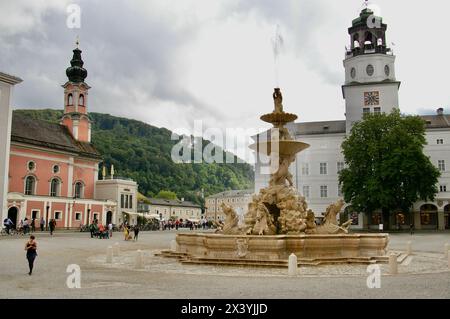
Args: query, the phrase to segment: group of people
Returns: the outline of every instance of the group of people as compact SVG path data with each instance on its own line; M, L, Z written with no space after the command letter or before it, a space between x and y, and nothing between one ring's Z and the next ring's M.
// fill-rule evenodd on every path
M132 240L137 241L139 235L140 229L139 225L130 226L129 224L125 223L123 226L124 236L124 240L127 241ZM132 237L131 232L135 233L134 234L134 238Z
M31 219L31 222L26 216L24 220L20 220L18 225L17 226L16 230L22 233L25 234L36 231L36 220L35 218ZM10 234L10 231L16 227L13 226L15 226L14 222L8 217L8 218L4 219L3 224L5 228L7 233ZM52 236L56 226L56 220L54 219L50 219L48 227L49 227L50 233ZM40 218L40 229L42 233L45 229L45 222L44 218Z
M208 220L205 218L198 221L200 222L195 222L188 220L183 221L183 219L179 219L173 220L170 219L166 221L162 221L161 224L161 229L163 230L167 230L183 228L183 227L188 228L191 230L202 228L203 229L208 229L209 225Z
M95 238L104 239L108 239L112 237L113 230L113 226L111 222L106 226L100 223L99 225L98 220L93 220L93 221L89 226L89 230L92 238L97 237Z

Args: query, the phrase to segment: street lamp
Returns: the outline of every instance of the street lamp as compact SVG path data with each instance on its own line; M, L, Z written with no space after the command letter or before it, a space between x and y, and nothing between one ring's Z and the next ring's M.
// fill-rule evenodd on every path
M46 231L48 231L49 221L48 223L49 213L50 206L47 205L46 208Z

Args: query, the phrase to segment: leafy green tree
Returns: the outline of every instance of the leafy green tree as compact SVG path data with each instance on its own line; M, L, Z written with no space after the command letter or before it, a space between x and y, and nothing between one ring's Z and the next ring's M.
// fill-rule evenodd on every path
M176 193L172 192L173 191L162 190L154 197L157 198L166 199L170 199L174 200L178 199Z
M347 166L340 174L339 180L346 202L351 204L354 209L361 212L371 213L377 210L382 210L384 226L388 229L390 216L397 208L407 213L414 203L420 200L434 200L435 196L438 191L437 185L440 174L437 169L423 153L423 149L426 144L425 133L425 122L418 116L402 116L397 109L390 114L367 114L362 121L355 124L350 134L342 144L343 152Z

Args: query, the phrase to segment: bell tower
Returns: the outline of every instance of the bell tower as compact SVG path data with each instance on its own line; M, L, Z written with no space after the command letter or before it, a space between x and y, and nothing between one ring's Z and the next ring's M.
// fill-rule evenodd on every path
M87 70L82 67L84 63L81 57L82 52L78 47L78 40L77 42L77 46L73 51L73 57L70 62L71 66L66 69L66 74L69 80L62 86L64 89L64 115L60 123L67 126L76 140L83 142L91 142L91 122L87 112L88 98L88 90L91 88L85 83L85 79L87 76Z
M395 57L391 49L387 46L386 39L386 35L387 25L383 23L382 18L375 15L374 11L370 9L368 3L365 1L365 7L357 18L352 21L352 25L348 30L350 37L350 47L346 50L344 62L345 72L345 83L342 87L343 94L346 104L346 122L347 134L349 134L354 123L362 120L364 113L389 113L394 109L399 107L398 91L400 86L400 82L396 80L395 71Z

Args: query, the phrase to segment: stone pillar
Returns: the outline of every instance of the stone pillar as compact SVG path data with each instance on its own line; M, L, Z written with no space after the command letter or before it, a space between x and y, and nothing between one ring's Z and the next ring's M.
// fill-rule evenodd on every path
M438 221L438 229L441 230L445 230L445 220L444 211L440 211L437 213Z
M415 230L421 230L421 223L420 216L420 212L414 212L414 224Z
M116 242L113 247L113 255L116 257L118 257L120 253L120 247L118 242Z
M106 263L112 263L113 257L113 248L112 246L108 246L107 251L106 259Z
M143 258L143 254L141 250L138 250L136 254L135 265L135 269L143 269L144 267Z
M407 256L412 255L412 242L410 241L408 241L406 247L407 245L406 250L406 254L409 255Z
M398 270L397 255L393 253L392 252L389 256L389 273L392 275L398 274Z
M298 272L298 259L296 255L295 254L291 254L289 258L289 265L288 272L289 276L296 276Z
M15 85L23 81L16 77L5 74L0 71L0 213L2 222L7 216L7 198L9 179L9 168L10 146L12 115L12 110L11 103L14 85Z

